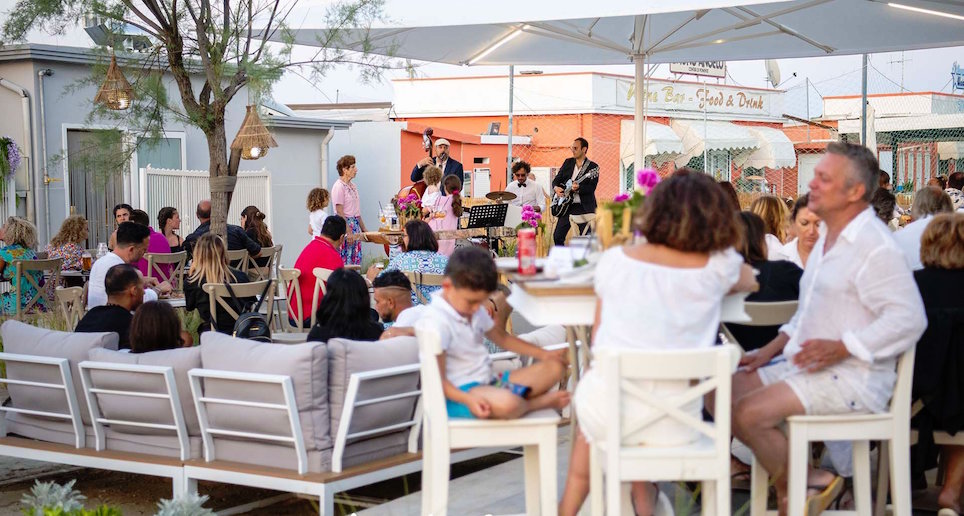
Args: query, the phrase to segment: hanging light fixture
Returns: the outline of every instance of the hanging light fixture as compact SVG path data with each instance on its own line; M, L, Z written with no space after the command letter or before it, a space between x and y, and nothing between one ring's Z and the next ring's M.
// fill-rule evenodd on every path
M257 112L256 106L252 105L248 105L246 109L246 115L238 132L230 147L233 150L240 150L242 159L255 160L260 158L266 155L270 147L278 147L277 143L263 124Z
M95 97L93 102L102 104L106 107L113 110L124 110L129 108L134 97L134 93L132 87L116 63L116 57L112 55L111 60L104 83L102 84Z

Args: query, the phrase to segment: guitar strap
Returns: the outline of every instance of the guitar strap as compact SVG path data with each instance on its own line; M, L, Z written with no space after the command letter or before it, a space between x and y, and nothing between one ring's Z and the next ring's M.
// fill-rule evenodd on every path
M574 174L572 178L574 183L581 181L588 172L590 161L587 157L583 163L578 172L578 177Z

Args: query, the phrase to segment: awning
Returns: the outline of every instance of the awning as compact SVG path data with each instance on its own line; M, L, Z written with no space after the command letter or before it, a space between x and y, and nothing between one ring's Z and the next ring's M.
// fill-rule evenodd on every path
M964 128L964 113L953 113L949 114L933 114L887 117L875 117L874 127L877 133L903 131L913 131L937 129L953 129ZM859 133L861 124L859 118L839 120L839 133L844 134Z
M949 142L937 142L937 151L940 160L956 159L955 160L964 158L964 141L953 141Z
M644 156L653 156L653 161L657 166L674 159L682 153L683 146L679 137L669 126L651 121L646 121L646 139L647 143ZM631 166L635 158L634 137L635 121L630 119L622 119L620 126L620 155L623 168Z
M751 152L759 146L757 138L751 134L747 127L734 124L728 122L679 119L672 119L671 128L681 139L683 148L682 155L675 160L677 165L681 167L686 165L692 157L702 155L705 151L724 150L730 151L733 162L740 167Z
M782 130L761 126L752 126L747 129L757 139L759 148L749 155L743 166L747 167L776 169L783 168L791 168L796 166L796 154L793 144Z

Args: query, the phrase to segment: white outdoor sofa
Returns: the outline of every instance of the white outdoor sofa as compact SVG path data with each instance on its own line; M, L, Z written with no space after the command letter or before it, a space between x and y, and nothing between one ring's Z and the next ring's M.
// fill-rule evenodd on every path
M415 338L399 338L375 342L359 342L337 339L324 343L284 345L247 341L212 332L203 333L199 347L141 354L118 353L116 333L91 334L55 332L8 320L1 328L9 403L0 408L0 455L170 478L174 495L195 491L199 479L319 496L321 514L332 514L334 493L421 470L418 353ZM494 453L493 449L471 449L452 454L455 462Z

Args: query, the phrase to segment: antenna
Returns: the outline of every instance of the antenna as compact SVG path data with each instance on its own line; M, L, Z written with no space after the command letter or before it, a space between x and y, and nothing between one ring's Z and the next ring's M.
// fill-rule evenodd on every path
M769 82L773 87L777 87L781 81L781 75L780 71L779 66L776 60L770 59L765 60L765 65L767 74L767 78Z

